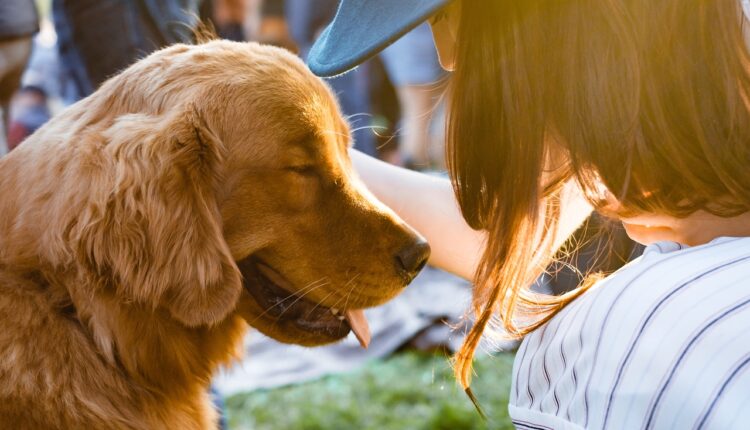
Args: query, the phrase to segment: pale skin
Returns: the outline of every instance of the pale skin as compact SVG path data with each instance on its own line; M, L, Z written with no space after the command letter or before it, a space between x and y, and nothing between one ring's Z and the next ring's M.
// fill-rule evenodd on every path
M430 176L393 166L352 150L352 162L359 176L372 193L427 239L432 249L430 264L468 279L473 277L486 243L486 233L469 228L462 216L450 183L447 179ZM738 237L750 236L750 212L731 218L723 218L699 211L686 218L680 219L664 215L648 213L622 220L627 233L633 240L646 245L659 241L672 241L692 246L701 245L721 236ZM448 71L453 70L455 59L455 43L461 2L457 1L452 3L430 21L441 65ZM568 185L561 206L561 218L553 246L558 247L577 229L591 212L591 208L576 188Z

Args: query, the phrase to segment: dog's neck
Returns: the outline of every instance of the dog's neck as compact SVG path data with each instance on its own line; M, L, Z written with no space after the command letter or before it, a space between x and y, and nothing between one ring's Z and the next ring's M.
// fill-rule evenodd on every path
M110 366L126 375L127 382L170 397L178 396L182 393L189 394L196 390L205 390L212 375L220 365L227 364L228 360L239 358L242 352L242 339L247 327L243 319L235 313L215 326L191 328L184 326L172 318L167 311L159 309L152 310L138 304L125 302L114 295L114 288L100 283L94 291L69 291L70 301L75 308L75 317L89 336L96 349ZM74 282L67 280L57 285L92 285L87 282Z

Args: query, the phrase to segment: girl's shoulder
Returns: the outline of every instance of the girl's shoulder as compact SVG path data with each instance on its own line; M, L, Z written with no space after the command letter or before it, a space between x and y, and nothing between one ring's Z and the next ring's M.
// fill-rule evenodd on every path
M690 321L698 321L750 297L750 289L746 285L750 275L750 237L736 238L721 237L701 246L689 247L672 242L659 242L648 246L643 255L599 282L577 300L573 302L551 321L548 328L565 327L582 320L586 321L585 330L593 335L596 327L601 327L600 334L612 334L611 341L623 342L622 335L633 330L644 331L665 329L672 326L661 320L673 321L679 319L683 327Z
M661 242L649 246L641 257L599 283L541 328L527 337L519 350L514 381L518 388L514 404L557 414L562 410L570 421L586 427L604 427L619 423L613 428L640 428L648 423L656 428L673 426L675 418L682 421L678 428L689 428L701 421L705 423L734 416L715 412L744 395L735 388L750 383L750 372L744 373L750 358L750 291L747 281L750 277L750 238L719 238L705 245L688 248L675 243Z
M734 285L744 277L750 275L750 237L721 237L703 245L690 247L673 242L658 242L648 246L642 256L632 261L616 272L596 284L576 303L578 307L594 306L598 308L622 306L624 302L632 314L635 309L651 309L654 304L663 304L662 299L672 299L682 296L705 295L712 285L718 291L722 285ZM744 291L737 289L732 292L743 295Z

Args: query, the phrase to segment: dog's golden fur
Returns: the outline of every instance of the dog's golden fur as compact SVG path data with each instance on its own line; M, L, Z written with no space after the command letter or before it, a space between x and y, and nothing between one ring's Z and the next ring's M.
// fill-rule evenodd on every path
M274 318L247 292L255 286L245 269L255 257L279 272L301 295L319 305L344 309L373 306L392 298L408 281L392 267L393 254L416 239L414 233L368 195L351 172L347 153L348 129L327 86L311 75L300 61L282 50L258 45L217 41L195 46L178 45L156 52L105 83L96 93L63 112L0 162L0 424L13 429L71 428L200 429L215 427L216 414L207 396L207 384L217 367L238 357L247 323L282 341L313 345L337 340L340 336L310 333L290 322Z

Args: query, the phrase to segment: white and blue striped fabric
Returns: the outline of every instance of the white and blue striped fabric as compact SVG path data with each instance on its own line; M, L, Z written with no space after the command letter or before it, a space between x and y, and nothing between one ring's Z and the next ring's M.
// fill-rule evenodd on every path
M750 238L732 238L722 237L702 246L688 247L672 242L661 242L648 246L643 255L599 283L524 340L516 356L509 412L517 429L750 429Z

